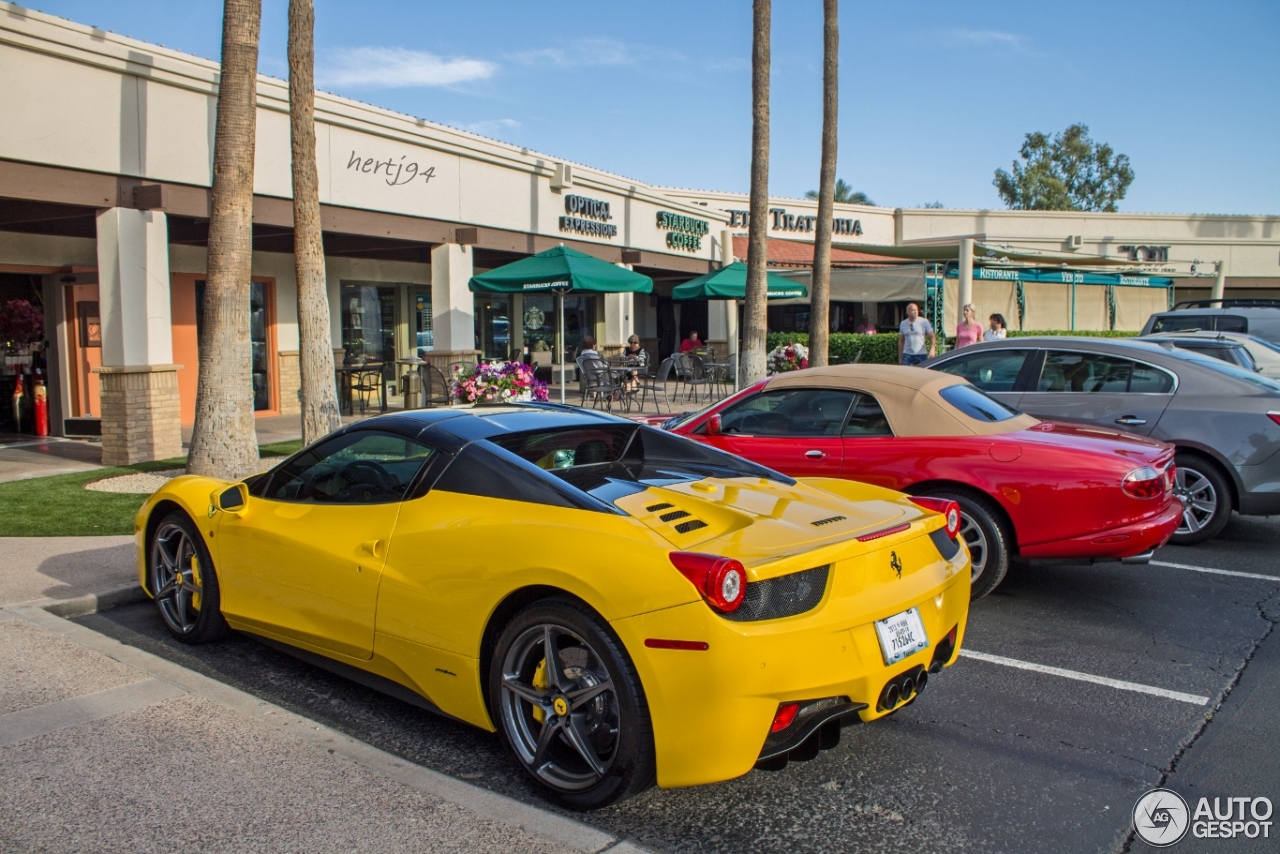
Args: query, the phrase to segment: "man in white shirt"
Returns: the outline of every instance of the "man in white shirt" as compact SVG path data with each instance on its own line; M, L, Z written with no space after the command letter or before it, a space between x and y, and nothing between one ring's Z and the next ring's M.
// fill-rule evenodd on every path
M934 329L928 320L920 316L918 307L914 302L907 305L907 318L900 323L898 346L900 365L917 365L936 354L936 338ZM928 341L927 351L925 345L926 336Z

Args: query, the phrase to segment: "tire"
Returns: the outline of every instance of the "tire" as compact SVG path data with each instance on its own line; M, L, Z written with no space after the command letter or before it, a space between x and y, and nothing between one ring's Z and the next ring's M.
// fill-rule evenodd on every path
M148 545L148 586L163 622L172 635L180 641L189 644L209 643L225 637L229 630L220 610L220 592L214 564L198 528L184 512L174 511L164 517L156 527Z
M1229 521L1232 512L1230 484L1218 466L1197 455L1179 452L1175 457L1176 473L1175 493L1184 503L1183 517L1169 542L1176 545L1191 545L1201 543L1218 535Z
M933 497L956 501L961 509L960 533L969 549L972 561L971 590L971 601L978 600L995 590L1007 575L1012 557L1010 545L1013 541L1012 532L1002 513L988 500L964 491L940 489L921 493Z
M573 810L594 810L635 795L653 785L656 769L651 720L640 680L622 644L603 621L582 604L566 599L547 599L532 604L520 612L501 630L488 674L490 715L509 751L550 800ZM546 668L548 646L560 660L561 668Z

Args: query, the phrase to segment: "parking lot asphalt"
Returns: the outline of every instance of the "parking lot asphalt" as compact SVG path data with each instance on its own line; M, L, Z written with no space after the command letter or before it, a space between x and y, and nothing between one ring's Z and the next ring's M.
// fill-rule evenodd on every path
M1216 541L1193 548L1165 547L1150 566L1048 564L1017 568L999 591L974 604L964 657L933 681L917 701L886 720L845 729L841 744L812 761L711 786L646 793L625 803L580 818L611 835L669 851L1143 851L1148 847L1132 835L1131 815L1136 799L1153 786L1167 785L1188 797L1267 797L1280 804L1280 646L1280 519L1235 519ZM169 640L150 605L131 605L80 618L80 624L237 688L416 764L532 804L543 804L492 735L421 711L282 654L243 635L214 646L190 648ZM1274 836L1266 841L1183 839L1177 851L1275 850Z

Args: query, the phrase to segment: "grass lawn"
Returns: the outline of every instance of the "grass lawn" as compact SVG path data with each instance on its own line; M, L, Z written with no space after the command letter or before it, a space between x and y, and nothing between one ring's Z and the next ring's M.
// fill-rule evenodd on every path
M133 520L147 495L99 492L83 489L86 483L118 475L185 467L185 457L162 461L0 483L0 506L6 510L0 514L0 537L45 536L130 535L133 531ZM303 447L300 440L260 446L262 458L288 456Z

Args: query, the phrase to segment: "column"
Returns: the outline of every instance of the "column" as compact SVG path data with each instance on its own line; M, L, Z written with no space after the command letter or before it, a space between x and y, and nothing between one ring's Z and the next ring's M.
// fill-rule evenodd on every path
M164 212L114 208L101 211L97 217L97 248L103 367L98 369L101 385L102 433L102 460L105 465L119 465L182 456L177 369L173 362L167 222Z
M433 350L429 355L429 360L445 371L451 362L474 362L479 352L476 347L474 307L474 296L467 285L474 272L472 248L447 242L433 248L431 254L431 272L433 327Z
M959 263L959 291L956 309L957 324L963 322L963 306L972 303L973 274L974 238L964 238L960 240ZM940 339L945 337L945 332L941 330L936 330Z
M1226 264L1225 260L1216 263L1216 274L1211 294L1211 298L1217 300L1224 299L1225 284L1226 276Z
M635 293L604 293L604 340L600 343L600 353L609 356L614 355L614 350L621 351L634 329L634 313Z
M736 392L740 344L740 338L738 326L738 303L735 299L723 301L725 335L727 342L727 351L728 357L724 360L730 364L729 370L734 380L734 387ZM730 230L726 229L721 232L721 261L722 267L731 265L736 260L733 251L733 236Z

